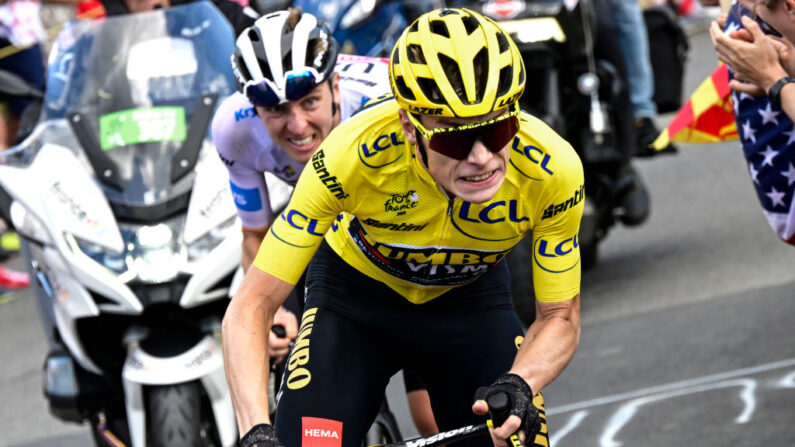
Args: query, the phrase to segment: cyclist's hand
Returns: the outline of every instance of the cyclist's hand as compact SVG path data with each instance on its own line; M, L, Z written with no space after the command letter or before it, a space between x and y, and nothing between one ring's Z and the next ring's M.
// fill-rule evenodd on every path
M298 325L296 315L280 306L274 317L273 325L281 325L285 329L286 336L280 338L271 330L268 341L268 356L274 359L278 363L286 356L289 350L290 344L297 336Z
M502 392L507 396L508 400L506 411L491 414L493 420L494 428L491 432L496 447L508 446L506 440L517 431L520 439L535 439L536 434L540 431L542 422L537 409L532 403L533 393L526 381L516 374L506 373L488 387L479 389L476 395L476 401L472 408L476 414L484 415L491 410L486 402L491 397Z
M269 424L258 424L246 433L240 440L238 444L239 447L283 447L277 438L273 426Z

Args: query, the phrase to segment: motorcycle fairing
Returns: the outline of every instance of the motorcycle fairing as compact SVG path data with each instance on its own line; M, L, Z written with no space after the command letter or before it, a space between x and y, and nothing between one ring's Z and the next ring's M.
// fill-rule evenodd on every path
M207 336L192 348L177 356L166 358L156 357L147 353L139 346L134 346L130 351L125 361L122 373L128 422L130 426L133 446L146 446L145 433L146 422L144 410L143 385L167 385L187 382L200 379L212 406L222 445L233 445L237 435L234 411L224 372L222 352L220 345L213 337Z

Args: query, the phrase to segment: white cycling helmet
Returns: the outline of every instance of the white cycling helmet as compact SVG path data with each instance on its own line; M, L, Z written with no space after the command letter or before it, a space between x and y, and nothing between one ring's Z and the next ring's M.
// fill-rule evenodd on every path
M333 71L338 53L338 45L326 26L310 14L301 14L300 9L275 12L259 18L253 25L242 32L236 42L236 50L232 57L232 64L238 90L245 95L255 105L269 108L286 102L300 99L310 93L316 86L329 79Z

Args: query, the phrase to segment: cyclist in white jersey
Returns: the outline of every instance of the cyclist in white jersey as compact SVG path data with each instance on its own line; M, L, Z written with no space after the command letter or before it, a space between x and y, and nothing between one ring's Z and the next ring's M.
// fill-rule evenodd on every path
M220 156L228 168L231 187L244 235L242 263L244 270L248 269L272 221L271 203L264 173L269 172L290 185L295 185L305 164L332 129L370 99L389 92L387 59L338 55L338 45L326 27L310 14L291 9L272 13L262 17L238 36L232 61L238 92L225 99L219 107L212 121L212 136ZM281 309L274 317L274 324L282 325L286 331L286 338L270 335L269 356L279 359L287 354L290 342L297 334L297 319L291 312Z

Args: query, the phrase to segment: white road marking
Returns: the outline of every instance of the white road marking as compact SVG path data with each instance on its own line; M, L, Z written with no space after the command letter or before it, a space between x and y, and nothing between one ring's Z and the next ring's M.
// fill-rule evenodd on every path
M550 408L546 412L548 416L558 414L566 413L608 404L644 397L661 393L666 393L674 391L727 380L773 370L795 366L795 358L776 362L701 377L623 393L615 394L557 407Z

